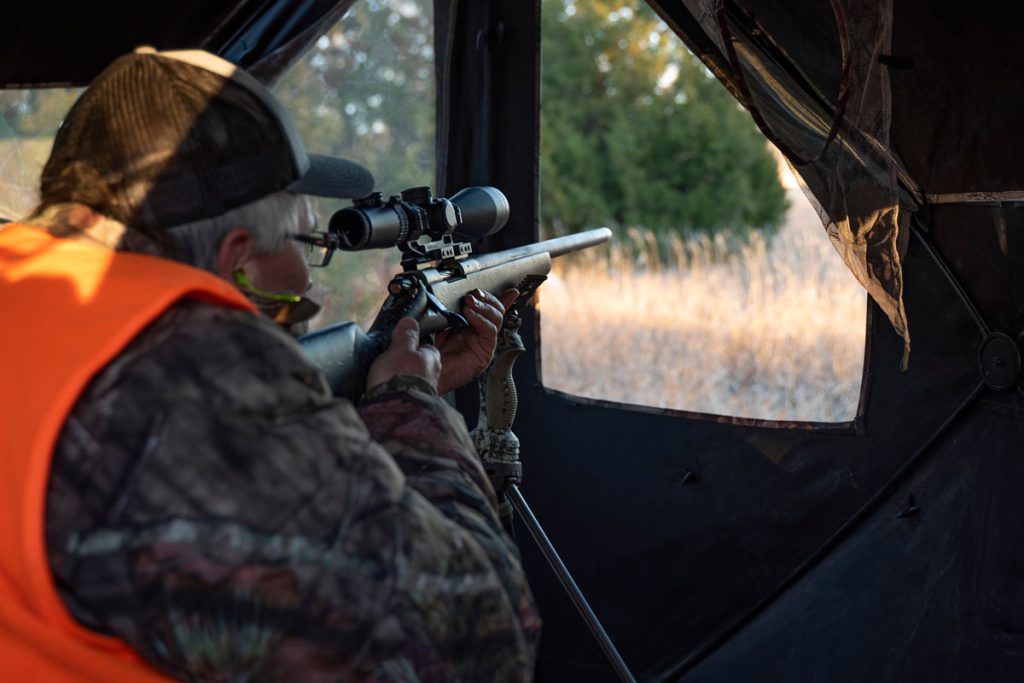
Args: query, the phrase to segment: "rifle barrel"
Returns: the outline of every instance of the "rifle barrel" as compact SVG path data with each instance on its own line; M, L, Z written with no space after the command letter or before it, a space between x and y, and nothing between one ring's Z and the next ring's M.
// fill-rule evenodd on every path
M613 233L606 226L581 232L488 254L484 254L467 259L460 264L467 274L513 261L539 253L549 253L553 257L580 250L608 241Z

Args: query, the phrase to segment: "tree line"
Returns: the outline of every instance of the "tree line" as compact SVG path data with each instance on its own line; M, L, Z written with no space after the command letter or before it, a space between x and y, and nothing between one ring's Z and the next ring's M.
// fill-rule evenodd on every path
M780 223L787 205L772 155L747 114L642 0L542 0L541 220L552 232L563 233L604 224L666 232L771 229ZM414 185L429 184L433 176L435 134L434 56L431 0L364 0L313 45L309 53L275 84L275 91L295 117L308 149L356 159L373 170L381 188L389 193ZM64 90L7 92L0 99L0 138L51 136L74 95Z
M606 223L665 232L770 229L778 226L788 206L773 157L751 119L725 89L642 0L542 0L542 214L544 222L560 232Z

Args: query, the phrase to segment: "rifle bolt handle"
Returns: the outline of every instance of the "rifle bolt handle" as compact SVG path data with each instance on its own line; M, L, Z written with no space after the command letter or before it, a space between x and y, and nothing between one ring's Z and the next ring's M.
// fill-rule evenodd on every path
M388 288L389 293L394 296L399 296L411 292L413 288L411 283L405 279L394 279L389 283Z

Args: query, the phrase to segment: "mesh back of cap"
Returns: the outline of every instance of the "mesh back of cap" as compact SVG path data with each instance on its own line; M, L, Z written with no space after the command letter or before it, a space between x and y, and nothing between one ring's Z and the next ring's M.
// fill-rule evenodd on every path
M245 87L202 68L154 54L133 54L122 56L97 77L72 108L58 132L51 156L43 172L41 186L43 202L80 202L134 227L155 229L216 215L284 188L296 177L295 161L277 119Z

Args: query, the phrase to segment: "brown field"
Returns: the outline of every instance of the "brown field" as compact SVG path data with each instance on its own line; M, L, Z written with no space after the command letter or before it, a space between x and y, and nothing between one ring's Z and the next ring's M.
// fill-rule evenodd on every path
M730 247L723 238L672 242L670 266L660 266L648 256L650 238L634 230L626 244L620 243L587 260L558 260L554 276L541 289L542 372L545 385L571 394L633 404L753 418L834 422L854 418L861 384L865 332L866 296L829 244L817 216L798 190L790 190L791 207L786 224L769 244L759 238L742 247Z

